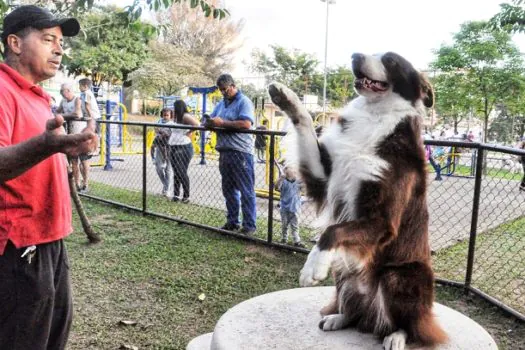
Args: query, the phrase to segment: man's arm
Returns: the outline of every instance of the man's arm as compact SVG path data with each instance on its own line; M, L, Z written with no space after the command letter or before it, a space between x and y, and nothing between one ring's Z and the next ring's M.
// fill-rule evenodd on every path
M228 129L235 129L239 130L251 128L254 120L253 107L250 100L243 100L239 107L237 119L232 121L223 119L218 116L210 120L210 124L211 126L227 128Z
M282 183L284 182L285 176L283 175L281 175L277 181L275 185L275 190L276 188L279 192L281 189Z
M92 132L87 131L77 134L69 135L65 135L62 126L64 122L62 115L57 115L56 117L47 121L46 130L43 134L36 136L21 143L12 146L0 147L0 182L2 183L17 177L25 172L29 169L43 160L56 153L64 153L71 156L76 156L93 151L97 146L97 136Z
M226 128L227 129L235 129L239 130L246 129L250 129L252 124L251 121L247 120L237 120L233 121L225 120L219 117L215 117L215 118L209 120L208 125L209 123L209 126Z
M58 106L56 110L56 113L63 113L63 106L62 101L63 101L62 99Z

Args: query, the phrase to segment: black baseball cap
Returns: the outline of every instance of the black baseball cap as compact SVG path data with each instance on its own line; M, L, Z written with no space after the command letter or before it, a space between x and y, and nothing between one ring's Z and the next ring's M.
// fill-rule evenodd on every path
M2 41L5 42L5 41L9 35L14 34L25 28L30 27L37 29L42 29L60 26L63 35L69 37L76 36L80 30L80 25L76 18L57 18L47 9L32 5L26 5L18 7L7 15L4 19L3 26L3 30L1 36Z

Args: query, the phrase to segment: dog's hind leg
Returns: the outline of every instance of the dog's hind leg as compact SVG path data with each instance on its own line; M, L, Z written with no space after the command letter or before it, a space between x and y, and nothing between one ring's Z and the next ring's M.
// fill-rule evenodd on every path
M407 334L404 330L399 330L385 337L383 341L383 346L385 350L404 350L405 348L407 338Z
M327 151L323 144L319 143L316 136L311 117L295 93L285 86L279 83L273 83L269 85L268 90L273 102L283 111L287 114L294 124L297 135L296 144L292 146L297 148L297 154L300 171L302 179L306 186L308 194L319 206L324 200L326 196L326 187L327 179L331 171L331 161Z

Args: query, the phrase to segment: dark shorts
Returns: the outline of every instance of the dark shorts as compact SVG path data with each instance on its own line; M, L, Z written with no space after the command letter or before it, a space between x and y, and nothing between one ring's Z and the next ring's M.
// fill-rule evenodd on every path
M81 155L75 158L75 157L70 158L73 160L77 160L84 161L88 160L92 158L92 155L86 154L82 155Z
M17 249L10 241L6 247L4 254L0 256L0 349L20 350L25 349L37 350L54 349L64 349L66 345L72 320L72 304L67 253L63 241L59 241L38 245L36 252L30 264L26 258L20 258L26 248Z

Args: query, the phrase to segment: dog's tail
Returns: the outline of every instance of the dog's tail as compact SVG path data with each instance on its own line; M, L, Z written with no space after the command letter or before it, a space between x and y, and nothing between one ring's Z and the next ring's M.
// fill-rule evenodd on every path
M415 327L414 338L415 342L419 343L425 346L433 346L446 343L448 340L448 336L442 328L437 321L435 317L432 313L428 313L420 318Z

